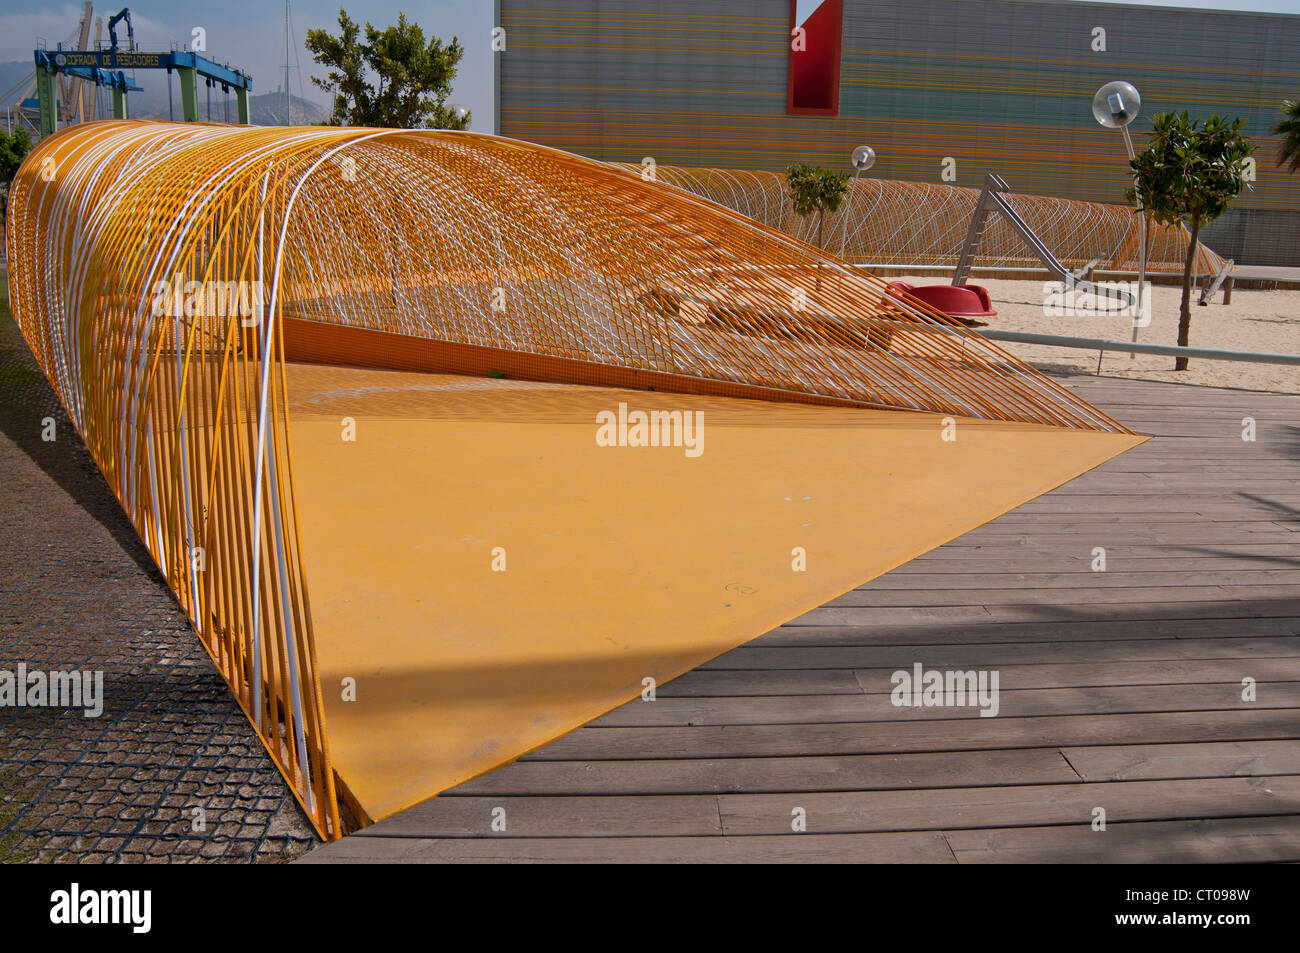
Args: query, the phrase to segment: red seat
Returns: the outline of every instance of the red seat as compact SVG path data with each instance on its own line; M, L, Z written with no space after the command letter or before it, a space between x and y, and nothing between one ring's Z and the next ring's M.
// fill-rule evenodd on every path
M984 287L976 285L957 286L946 284L941 285L915 286L906 282L897 281L888 283L891 293L896 290L905 293L922 301L944 314L955 317L993 317L998 313L993 309L988 292Z

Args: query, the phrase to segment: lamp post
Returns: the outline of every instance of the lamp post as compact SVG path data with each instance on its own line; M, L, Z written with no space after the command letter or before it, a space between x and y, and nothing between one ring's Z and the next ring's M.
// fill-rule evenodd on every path
M1098 123L1107 128L1117 128L1121 131L1130 163L1136 157L1128 127L1138 116L1142 101L1137 90L1132 84L1122 81L1113 81L1102 86L1095 94L1092 103L1092 112ZM1142 310L1145 306L1145 291L1147 263L1146 217L1143 199L1135 177L1135 189L1138 207L1140 249L1139 253L1138 302L1139 315L1134 318L1131 341L1136 342L1138 338L1138 322ZM1130 359L1134 359L1135 354L1130 353Z
M860 145L853 150L850 157L850 162L855 171L853 181L856 182L861 173L868 170L874 166L876 159L876 152L869 145ZM841 243L840 258L844 257L848 212L847 206L842 214Z

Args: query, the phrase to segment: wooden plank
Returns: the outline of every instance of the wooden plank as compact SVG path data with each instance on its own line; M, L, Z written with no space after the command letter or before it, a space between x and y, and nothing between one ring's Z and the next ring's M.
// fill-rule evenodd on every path
M1052 492L1051 496L1088 495L1106 494L1139 499L1165 494L1167 490L1175 489L1189 491L1178 496L1179 503L1186 497L1222 500L1225 494L1234 496L1243 491L1263 496L1274 502L1291 499L1297 495L1295 480L1287 478L1285 461L1279 460L1266 469L1257 465L1232 476L1222 473L1211 485L1202 474L1190 473L1184 465L1167 473L1153 474L1149 468L1139 473L1112 473L1100 468Z
M766 837L514 838L419 839L415 838L349 837L306 854L298 863L639 863L954 863L954 858L942 833L890 833L850 835L788 833Z
M497 837L503 833L512 837L712 836L723 833L716 795L668 796L646 797L435 797L356 833L360 837ZM497 809L504 810L505 831L493 828L498 819Z
M1148 499L1107 497L1104 505L1107 512L1127 514L1135 521L1162 513L1182 513L1207 516L1212 519L1242 521L1265 518L1271 514L1274 519L1292 512L1289 508L1231 501L1226 501L1221 497L1189 498L1179 495L1162 508L1157 499ZM1065 514L1071 515L1095 510L1100 504L1094 499L1073 498L1063 494L1043 497L1021 505L1016 511L1025 515L1042 513Z
M1024 688L1078 687L1096 685L1201 683L1239 680L1248 665L1253 677L1267 681L1300 681L1300 656L1244 660L1226 659L1165 661L1155 666L1148 663L1107 662L1099 663L1065 663L999 667L1001 684ZM892 669L841 670L696 670L658 687L657 700L737 696L824 695L852 694L878 688L878 674ZM624 707L632 710L644 704L638 700ZM866 689L868 678L874 688Z
M1203 518L1196 523L1170 522L1162 524L1143 515L1142 520L1126 524L1077 521L1078 514L1068 514L1067 521L1052 522L1046 519L1033 523L993 523L946 544L955 556L961 556L961 548L997 546L1010 552L1025 550L1031 553L1047 550L1058 552L1076 552L1097 532L1104 532L1109 546L1150 546L1176 550L1188 546L1221 546L1244 542L1267 543L1289 547L1295 545L1293 531L1278 524L1276 520L1263 519L1250 522L1214 522Z
M1181 460L1165 457L1119 462L1107 465L1109 473L1121 475L1146 475L1158 480L1168 476L1183 476L1202 479L1207 484L1221 480L1228 481L1237 479L1248 480L1252 474L1258 473L1266 478L1283 479L1290 465L1284 455L1269 458L1256 458L1231 462L1187 459Z
M962 563L978 559L1008 559L1047 558L1054 554L1064 558L1090 560L1090 551L1081 545L1076 548L1037 546L1027 552L1034 540L1012 537L1000 540L986 538L974 540L965 538L922 555L893 571L936 571L931 564ZM1295 558L1297 553L1296 543L1288 539L1274 542L1249 542L1215 545L1213 549L1182 545L1128 544L1122 551L1126 558L1137 560L1155 560L1169 558L1203 558L1208 555L1217 558Z
M1090 747L1069 747L1064 753L1081 777L1089 781L1164 778L1221 777L1300 773L1300 745L1292 741L1257 740L1253 741L1190 744Z
M1161 520L1154 514L1142 514L1140 519L1132 517L1125 521L1089 520L1084 512L1063 514L1042 514L1036 519L1027 514L1020 520L997 521L976 529L948 543L947 547L998 545L1040 549L1079 545L1081 533L1093 533L1102 525L1110 539L1155 546L1194 544L1257 542L1293 545L1291 530L1278 524L1276 516L1265 514L1254 520L1215 520L1211 517L1181 514L1178 520Z
M721 695L775 695L794 694L809 695L858 694L862 689L851 669L775 671L710 671L697 669L657 687L657 699L697 697Z
M1300 813L1300 777L1120 782L1034 786L789 794L632 797L437 797L355 834L359 837L407 838L650 837L675 836L760 836L789 833L792 807L804 807L809 833L861 833L1087 823L1095 806L1104 806L1110 823L1190 817L1263 816ZM493 830L499 808L504 811L505 830Z
M961 596L964 591L912 589L886 590L854 590L826 604L826 608L812 611L858 606L873 607L897 607L955 605L968 598L984 606L1005 605L1050 605L1056 607L1079 605L1143 604L1162 601L1207 601L1252 600L1264 598L1295 598L1300 595L1300 590L1293 586L1224 586L1207 585L1180 587L1173 591L1159 587L1134 586L1110 588L1036 590L1032 589L992 590L973 590L975 598Z
M1107 605L1104 611L1081 609L1076 605L987 606L983 605L923 606L825 607L811 610L786 626L857 626L870 625L891 626L922 625L945 622L954 626L999 622L1043 623L1056 621L1123 620L1138 622L1153 620L1263 618L1291 617L1300 612L1300 599L1282 597L1250 601L1228 600L1213 602L1162 600L1145 603L1118 603Z
M1020 515L1053 514L1073 515L1092 511L1103 505L1106 511L1129 515L1133 521L1138 521L1169 512L1208 517L1212 520L1248 521L1289 516L1293 510L1284 503L1267 506L1261 503L1243 503L1225 500L1221 497L1206 497L1198 499L1178 498L1178 503L1167 503L1161 508L1159 499L1124 499L1109 495L1102 504L1091 498L1077 497L1061 494L1042 497L1033 502L1020 504L1017 511Z
M936 645L927 648L921 660L915 646L766 646L752 643L738 648L700 667L705 670L746 669L908 668L918 660L930 667L972 667L1011 664L1160 660L1269 657L1293 657L1300 652L1300 638L1289 636L1275 638L1134 640L1121 643L1107 642L1008 644L1003 643Z
M927 579L950 576L962 578L975 574L1013 578L1026 574L1092 574L1090 550L1077 553L1046 551L1032 554L1006 553L1000 554L978 549L969 555L944 554L941 558L916 560L876 580L875 588L887 588L903 586L915 578ZM1184 574L1210 570L1215 571L1275 569L1293 569L1300 566L1300 558L1289 554L1228 556L1202 556L1186 550L1170 552L1160 556L1135 556L1129 547L1106 546L1106 573L1112 577L1124 576L1148 586L1152 579L1147 573L1162 575L1169 573Z
M1087 823L1062 827L1037 827L949 832L946 836L960 863L1198 863L1260 863L1300 861L1300 817L1279 817L1143 822L1108 825L1106 832L1093 831Z
M1300 814L1300 777L1118 782L1083 785L1065 785L783 795L721 795L717 798L726 835L775 834L788 827L792 804L804 808L809 832L841 833L1031 827L1041 825L1090 825L1096 806L1105 809L1108 824L1188 818L1267 816Z
M1264 637L1300 635L1300 617L1286 616L1278 618L1143 619L1139 630L1130 619L1029 622L1005 622L992 624L889 626L850 625L824 626L791 623L765 634L750 644L766 647L789 645L883 645L962 644L996 642L1117 641L1212 637L1218 639L1258 636ZM681 685L681 679L669 684Z
M1300 722L1294 709L1229 710L1225 711L1083 715L857 724L631 727L584 728L556 740L520 759L530 761L654 760L669 758L792 757L1024 748L1286 739L1300 738Z
M517 761L451 789L440 796L524 794L538 795L677 794L857 790L929 787L960 787L1017 784L1069 783L1080 780L1057 750L1035 749L1028 750L821 757L698 759L687 760L559 762Z
M994 716L984 716L973 694L965 707L896 706L890 693L892 686L890 669L876 669L863 679L872 694L798 695L708 698L659 698L653 702L638 702L617 709L589 723L596 727L700 725L785 725L892 722L918 720L952 720L1111 713L1216 711L1257 708L1300 708L1300 682L1257 683L1257 701L1243 701L1241 679L1255 671L1256 659L1238 662L1239 677L1233 682L1208 685L1193 684L1062 687L1021 690L1007 687L1009 682L1000 676Z
M1252 655L1244 658L1167 660L1158 663L1121 661L999 666L1000 684L1003 690L1041 689L1056 690L1075 688L1128 686L1164 689L1175 686L1187 688L1221 683L1240 693L1242 679L1249 676L1261 685L1275 683L1282 692L1267 699L1270 703L1265 707L1284 707L1279 701L1293 684L1300 684L1300 656L1268 657ZM864 692L888 692L892 689L888 679L892 672L889 668L855 670L855 675ZM1260 703L1266 700L1261 692Z
M1207 481L1194 479L1178 479L1171 475L1163 475L1149 483L1134 485L1135 479L1131 476L1125 481L1093 481L1065 487L1049 495L1027 502L1016 509L1023 513L1041 511L1061 512L1051 504L1072 504L1089 502L1104 505L1108 512L1126 512L1112 509L1112 504L1140 504L1140 513L1199 512L1204 507L1235 509L1241 507L1254 512L1285 512L1298 500L1294 482L1280 477L1271 483L1261 475L1258 479L1237 481L1236 485L1225 485L1217 492L1211 493L1203 491ZM1172 509L1161 509L1161 502Z
M870 582L854 591L872 591L934 589L950 592L954 590L976 590L981 593L998 589L1081 589L1134 588L1148 592L1156 588L1176 590L1173 596L1190 588L1198 589L1240 586L1258 587L1275 585L1289 588L1300 596L1300 570L1268 568L1204 571L1182 569L1161 571L1129 572L1117 566L1108 566L1106 571L1094 572L1087 568L1073 572L1017 572L1008 570L958 573L891 573Z

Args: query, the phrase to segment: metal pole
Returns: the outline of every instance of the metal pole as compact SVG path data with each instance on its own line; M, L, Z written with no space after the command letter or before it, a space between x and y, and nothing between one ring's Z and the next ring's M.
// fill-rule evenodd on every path
M183 121L188 122L198 122L199 114L197 98L197 71L194 66L178 67L176 71L181 94Z
M850 201L858 179L861 173L860 169L854 171L855 172L845 199L841 214L842 221L840 251L839 256L842 260L844 257L844 249L846 238L848 211L848 205Z
M291 102L289 88L289 66L288 61L290 50L289 23L289 0L285 2L285 26L284 30L285 50L285 55L283 79L284 86L285 126L291 125Z
M1145 306L1145 289L1147 265L1147 248L1145 211L1143 198L1135 175L1134 180L1139 219L1139 238L1140 244L1139 257L1138 294L1138 314L1134 320L1131 339L1135 344L1138 339L1138 321ZM1135 152L1130 134L1127 126L1122 126L1121 129L1130 163L1135 159ZM1130 359L1134 359L1136 354L1130 353Z
M40 130L41 138L58 132L58 103L57 84L53 72L46 68L38 61L35 68L37 96L39 102Z

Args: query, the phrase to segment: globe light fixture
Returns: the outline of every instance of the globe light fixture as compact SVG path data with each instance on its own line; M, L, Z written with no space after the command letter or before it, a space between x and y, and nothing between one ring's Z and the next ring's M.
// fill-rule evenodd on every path
M1102 86L1094 96L1092 106L1094 116L1100 125L1110 128L1124 129L1137 118L1141 107L1141 96L1132 84L1122 81L1113 81Z
M446 105L453 117L458 121L463 120L470 112L469 108L460 104L450 103Z
M868 170L874 166L876 159L876 153L869 145L860 145L854 149L851 155L851 162L857 174Z

